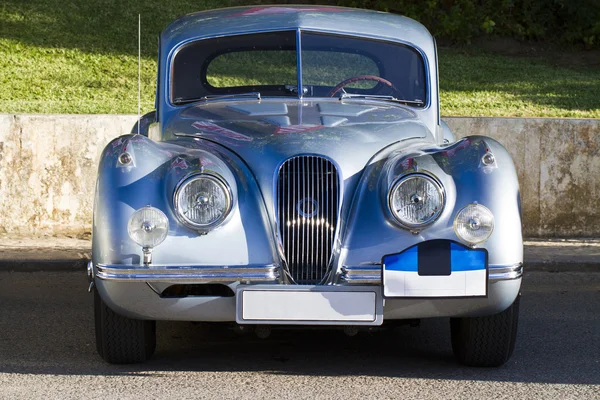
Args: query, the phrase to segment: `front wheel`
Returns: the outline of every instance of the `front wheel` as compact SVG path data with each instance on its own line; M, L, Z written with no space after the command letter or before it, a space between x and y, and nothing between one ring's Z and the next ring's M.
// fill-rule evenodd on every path
M155 321L138 320L128 318L116 313L106 305L96 290L94 290L94 307L96 342L97 351L104 360L113 364L124 364L141 363L146 361L153 355L156 345L156 325Z
M464 318L451 318L451 335L453 352L458 362L469 366L482 367L494 367L502 365L511 357L515 346L518 322L520 294L511 306L502 312L491 316Z

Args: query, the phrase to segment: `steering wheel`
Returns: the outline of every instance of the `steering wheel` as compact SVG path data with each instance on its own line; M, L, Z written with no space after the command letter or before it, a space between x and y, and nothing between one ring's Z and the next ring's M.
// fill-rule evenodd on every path
M356 76L345 80L341 82L332 89L329 94L329 97L334 97L335 94L346 86L352 83L360 81L375 81L383 84L391 88L397 92L397 90L393 84L389 81L383 78L377 76L371 75L359 75L361 76Z

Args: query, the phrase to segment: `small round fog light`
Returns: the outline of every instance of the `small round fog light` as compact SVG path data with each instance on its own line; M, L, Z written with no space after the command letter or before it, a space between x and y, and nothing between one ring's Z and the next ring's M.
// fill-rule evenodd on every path
M475 245L483 242L489 238L492 233L494 226L494 219L493 215L489 209L479 204L469 204L458 212L454 221L454 229L457 236L464 242L470 245Z
M157 246L163 242L166 238L168 233L169 227L168 219L164 213L160 210L150 206L146 206L135 211L131 216L128 222L128 233L131 239L143 248L152 248Z

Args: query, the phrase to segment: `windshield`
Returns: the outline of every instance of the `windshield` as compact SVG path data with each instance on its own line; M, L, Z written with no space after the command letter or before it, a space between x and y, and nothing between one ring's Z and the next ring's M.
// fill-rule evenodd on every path
M415 106L424 106L426 102L425 66L422 57L414 48L396 43L362 38L320 33L302 32L300 39L301 75L298 71L297 31L284 31L223 37L196 41L178 50L173 63L171 101L176 104L182 104L189 100L195 100L222 95L241 94L259 92L261 96L298 96L299 78L302 83L302 97L352 97L361 96L403 100Z

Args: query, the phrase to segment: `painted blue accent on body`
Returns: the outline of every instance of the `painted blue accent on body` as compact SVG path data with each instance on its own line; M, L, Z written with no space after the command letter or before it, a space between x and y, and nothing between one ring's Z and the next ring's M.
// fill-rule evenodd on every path
M486 252L481 250L474 250L456 243L451 243L450 252L450 257L451 271L454 272L484 270L486 269ZM407 272L418 272L418 244L400 253L386 256L383 259L384 270Z
M383 261L384 265L384 269L389 270L408 272L418 272L418 246L414 246L401 253L391 255L384 257Z
M455 243L451 243L451 268L452 272L466 271L485 270L486 268L486 255L485 251L477 250L473 250Z

